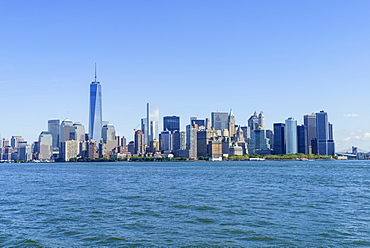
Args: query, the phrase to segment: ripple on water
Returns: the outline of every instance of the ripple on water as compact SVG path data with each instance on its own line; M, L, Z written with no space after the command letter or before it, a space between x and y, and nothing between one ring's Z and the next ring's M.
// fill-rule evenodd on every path
M206 223L214 223L216 222L212 219L208 218L197 218L195 219L199 222Z
M218 210L216 208L209 206L199 206L194 209L196 210L202 210L200 211L205 210Z

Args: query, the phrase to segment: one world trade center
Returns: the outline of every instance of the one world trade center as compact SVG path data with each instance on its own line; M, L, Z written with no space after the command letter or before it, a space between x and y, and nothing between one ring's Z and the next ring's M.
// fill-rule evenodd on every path
M90 95L89 116L89 139L91 139L98 142L101 140L102 120L102 101L101 86L100 82L97 82L96 69L96 64L95 66L95 81L90 84Z

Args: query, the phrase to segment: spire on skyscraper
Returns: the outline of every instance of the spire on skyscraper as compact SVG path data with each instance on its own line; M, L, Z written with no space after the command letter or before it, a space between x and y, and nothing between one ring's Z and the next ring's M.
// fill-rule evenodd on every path
M95 84L97 81L97 74L96 61L95 64Z

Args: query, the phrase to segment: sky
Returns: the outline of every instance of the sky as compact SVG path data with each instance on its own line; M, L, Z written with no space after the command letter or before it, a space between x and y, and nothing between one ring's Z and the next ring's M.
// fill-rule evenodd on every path
M30 142L36 141L41 131L47 130L47 120L68 118L75 122L81 122L88 131L89 84L94 80L94 64L97 63L97 76L102 85L103 101L103 119L115 125L118 135L124 135L130 141L141 119L146 116L146 102L157 104L160 110L160 117L179 114L183 131L191 116L202 118L210 117L212 111L228 111L232 108L238 125L246 125L247 119L255 112L264 111L266 128L271 129L274 122L284 122L289 116L297 119L299 124L303 122L303 115L322 110L328 112L329 120L334 126L334 137L337 151L349 150L352 145L370 151L370 119L369 110L370 54L370 1L283 1L250 1L246 0L222 1L207 0L197 1L131 1L109 0L103 1L83 0L77 1L16 0L0 2L0 102L0 137L9 139L13 135L20 135Z

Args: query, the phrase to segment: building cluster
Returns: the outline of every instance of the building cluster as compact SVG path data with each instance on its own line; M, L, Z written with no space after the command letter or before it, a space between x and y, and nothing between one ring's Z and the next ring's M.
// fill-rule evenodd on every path
M83 125L78 122L73 123L70 119L48 121L48 130L41 132L37 141L29 144L20 136L12 136L11 141L5 139L1 140L0 149L0 160L7 161L13 160L66 161L76 158L114 158L129 159L133 156L142 156L159 158L184 157L190 159L196 159L200 157L206 157L214 161L221 160L225 157L238 155L253 154L265 155L270 154L292 154L296 153L326 155L334 155L333 129L326 112L322 111L304 116L304 123L299 126L294 118L289 118L283 123L274 123L272 130L265 128L264 113L254 113L243 126L237 124L233 112L211 112L211 118L199 119L195 117L191 117L185 131L180 130L180 116L163 116L163 127L159 130L159 111L157 106L148 103L146 117L141 119L140 130L134 130L134 140L127 143L125 137L116 136L115 126L102 120L102 103L101 84L97 82L95 73L95 81L90 84L89 132L87 133Z
M63 160L67 161L73 158L117 158L128 159L132 156L175 157L182 157L193 159L200 157L207 157L211 160L217 161L229 156L252 154L266 155L271 154L292 154L296 153L326 155L335 155L332 124L328 122L328 116L326 112L322 111L304 116L304 124L298 125L294 118L289 118L283 123L273 123L273 130L265 129L263 113L254 113L248 120L245 126L236 125L234 116L232 112L211 112L211 118L199 119L193 116L186 127L186 131L180 131L180 116L163 116L163 128L160 132L158 128L159 110L147 104L147 117L141 120L141 130L134 130L134 140L127 143L125 137L116 136L115 126L107 122L102 122L102 128L97 136L98 140L92 139L93 135L85 132L84 126L78 122L73 123L70 119L48 121L48 130L40 133L38 141L29 144L20 136L13 136L10 141L3 139L0 149L1 160L33 160L48 161Z
M321 112L304 116L304 124L298 125L294 118L289 118L283 123L273 123L273 130L266 129L264 122L264 114L255 112L248 120L245 126L236 125L235 118L231 110L230 112L211 112L211 118L199 119L196 117L191 117L190 122L186 127L186 131L180 131L180 116L167 116L163 117L163 131L158 134L154 131L156 122L149 119L142 119L142 129L135 131L135 140L128 143L128 151L135 156L150 156L185 157L191 159L195 159L199 157L208 157L212 160L221 160L225 157L238 155L253 154L267 155L270 154L293 154L297 153L323 155L335 155L332 124L328 122L328 116L326 112L322 111ZM148 112L150 112L150 108L148 103ZM149 113L147 116L154 116Z

